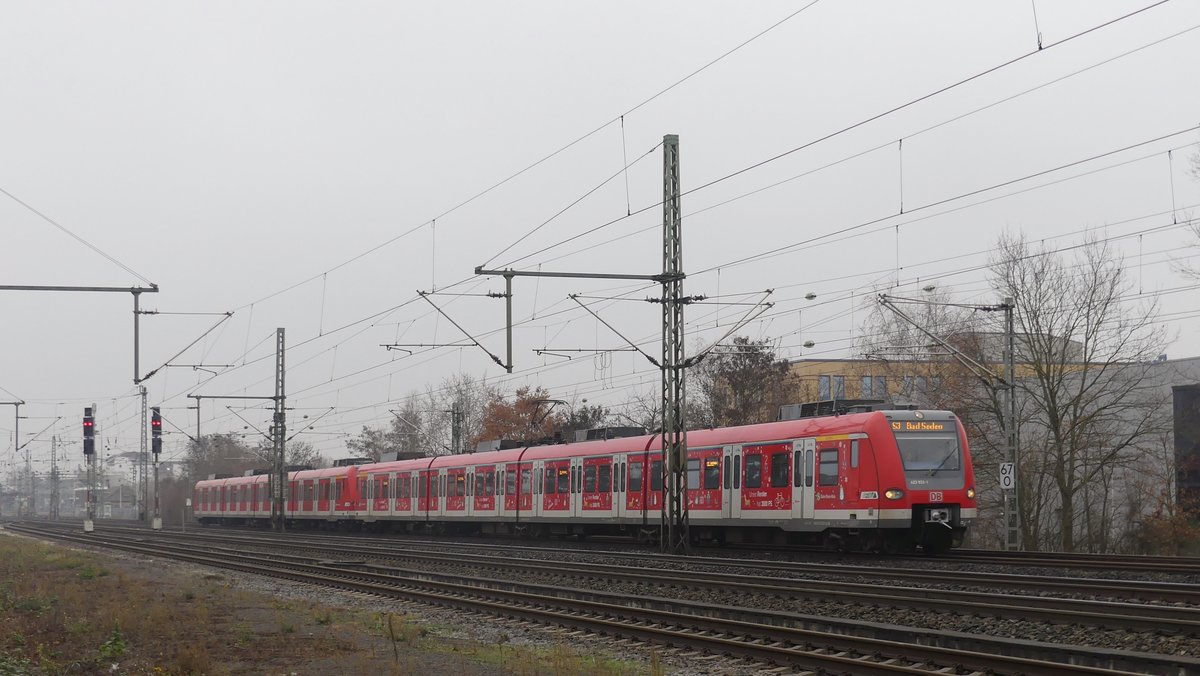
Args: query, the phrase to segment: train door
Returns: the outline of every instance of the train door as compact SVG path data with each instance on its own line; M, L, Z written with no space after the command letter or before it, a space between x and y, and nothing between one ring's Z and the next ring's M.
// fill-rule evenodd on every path
M392 508L392 514L398 516L406 516L410 514L411 510L411 496L410 492L412 486L411 475L404 473L398 473L391 476L393 496L390 503Z
M722 500L728 503L727 518L741 519L741 460L742 446L727 446L725 450L724 466L725 474L722 485L727 489Z
M431 494L432 488L430 473L428 470L419 470L415 475L417 503L416 507L417 511L417 516L424 518L429 516L432 500Z
M625 498L625 480L627 457L622 455L612 456L612 493L613 515L617 520L623 519L626 513Z
M813 471L815 459L816 439L800 439L793 443L793 504L792 515L793 519L808 520L813 519L814 501Z
M389 474L377 474L372 477L372 483L370 503L370 513L374 516L385 516L389 514L390 493L392 485Z
M573 460L544 461L542 505L542 515L560 517L572 515Z
M689 449L687 465L687 479L689 511L694 513L698 518L705 519L715 518L723 514L721 478L722 449L707 448L709 449Z
M583 475L582 458L570 458L570 466L571 482L569 496L569 502L570 506L569 513L574 518L582 515L582 493Z
M310 513L314 510L315 486L314 480L304 480L302 488L302 498L300 510L303 513ZM256 498L258 491L258 486L255 485Z
M625 504L627 516L640 518L645 510L645 489L644 475L645 471L644 454L627 456L627 478L625 486L626 490L623 500Z

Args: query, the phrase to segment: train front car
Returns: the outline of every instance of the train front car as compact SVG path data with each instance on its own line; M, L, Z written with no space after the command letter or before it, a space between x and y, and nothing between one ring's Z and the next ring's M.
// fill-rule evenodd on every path
M961 423L953 413L946 411L884 411L885 429L871 429L870 436L876 441L879 460L879 480L880 528L890 531L887 541L894 546L909 548L919 545L926 553L937 554L961 545L971 520L976 517L975 480L965 432Z

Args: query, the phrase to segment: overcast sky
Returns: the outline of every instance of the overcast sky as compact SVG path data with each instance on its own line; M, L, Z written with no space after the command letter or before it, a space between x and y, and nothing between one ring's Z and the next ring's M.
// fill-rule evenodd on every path
M770 287L775 307L740 333L775 340L787 357L848 357L875 288L911 294L931 282L964 301L994 302L983 265L1001 232L1024 232L1053 249L1078 243L1085 233L1108 239L1130 269L1132 304L1157 298L1174 342L1165 349L1172 358L1200 355L1200 293L1171 264L1197 260L1182 222L1200 207L1200 183L1186 171L1200 137L1200 3L1175 0L1072 38L1154 2L1036 2L1002 2L603 2L8 2L0 9L0 285L160 286L142 297L142 329L141 372L157 368L215 324L220 317L177 313L235 313L145 384L172 424L194 426L186 395L273 395L274 330L287 329L288 401L294 418L334 407L307 438L329 457L344 456L345 433L384 423L402 398L461 370L503 384L544 384L554 397L615 406L659 377L647 360L629 351L560 359L533 350L623 348L624 342L568 299L568 293L644 298L655 290L613 281L516 279L514 373L509 377L478 347L387 352L381 343L449 343L465 339L415 291L502 292L502 280L473 276L475 266L647 274L661 271L662 136L679 134L684 189L683 207L686 292L748 302ZM80 458L79 417L85 404L99 405L101 435L110 453L138 448L131 294L0 292L0 400L22 399L21 439L38 459L49 458L49 436L59 434L71 461ZM493 353L504 355L502 300L439 294L431 297ZM593 308L623 333L657 353L658 306L627 300L598 302ZM687 309L692 342L714 340L747 306L697 306ZM224 401L208 400L200 411L205 432L243 431ZM0 476L14 466L13 407L0 406ZM248 402L247 418L266 426L269 402ZM877 116L977 74L976 79L873 120ZM180 454L187 439L172 432L166 456Z

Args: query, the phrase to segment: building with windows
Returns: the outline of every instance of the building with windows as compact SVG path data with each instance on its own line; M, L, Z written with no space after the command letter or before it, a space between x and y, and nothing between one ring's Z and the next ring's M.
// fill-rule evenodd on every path
M872 359L801 359L791 362L791 373L795 388L795 401L821 401L854 399L891 401L920 404L930 400L929 395L940 388L948 370L953 369L955 373L961 373L961 367L943 362L888 362Z

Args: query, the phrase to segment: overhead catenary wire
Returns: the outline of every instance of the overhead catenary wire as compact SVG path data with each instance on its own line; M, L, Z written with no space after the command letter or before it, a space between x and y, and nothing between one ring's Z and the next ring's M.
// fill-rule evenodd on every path
M94 252L155 289L157 286L147 278L106 252L23 200L1 186L0 191L15 202Z
M236 309L242 309L250 305L268 300L307 284L324 275L342 268L386 247L461 209L572 148L698 75L817 4L821 0L811 0L809 3L792 12L730 49L628 109L528 165L468 197L433 217L324 271L283 288Z
M1034 86L904 135L908 140L1048 87L1192 32L1200 28L1197 24ZM813 169L767 185L687 214L686 218L785 184L891 146L896 140L890 140ZM503 267L510 267L527 259L546 252L661 206L661 201L635 210L623 217L615 218L597 225L507 263ZM723 178L686 191L681 195L687 195L749 170L743 169ZM1136 12L1071 36L1077 37L1125 18L1133 16ZM842 133L851 129L847 128L828 136L788 152L800 150ZM877 119L890 113L877 114L873 119ZM1011 64L1003 64L992 69L996 69ZM1055 44L1060 44L1072 38L1068 38ZM772 159L754 166L760 166Z

